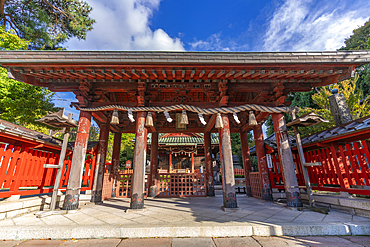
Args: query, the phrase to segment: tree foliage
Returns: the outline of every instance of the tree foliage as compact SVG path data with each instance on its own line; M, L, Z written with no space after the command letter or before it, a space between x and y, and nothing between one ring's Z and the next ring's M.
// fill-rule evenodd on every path
M6 69L0 67L0 117L5 120L11 122L22 125L41 132L48 132L44 125L34 120L40 118L48 113L48 111L57 111L52 102L53 93L45 88L33 86L25 83L10 79L8 77ZM27 49L28 42L18 37L12 32L7 32L0 26L0 50L20 50Z
M230 135L232 151L233 155L237 155L241 164L239 165L243 166L242 157L242 151L241 144L240 133L231 133ZM248 141L249 147L253 147L254 145L254 141L252 137L252 135L249 131L248 136Z
M353 29L353 34L348 38L345 41L345 46L344 46L338 50L361 50L370 49L370 18L364 25L354 30ZM370 65L368 64L358 68L357 71L359 78L357 84L358 89L363 91L364 95L370 95Z
M55 49L69 39L73 37L80 39L86 39L86 33L91 30L95 20L89 17L92 9L86 2L78 0L0 0L0 24L7 28L8 30L13 29L19 37L31 41L30 46L31 49Z
M124 169L127 159L133 161L134 155L134 144L133 139L135 138L135 134L129 133L125 133L123 134L122 135L121 143L120 162L120 168L121 170Z
M369 49L370 39L370 18L364 25L358 28L353 30L353 33L349 38L345 39L345 46L344 46L338 50L360 50Z
M365 116L370 114L370 96L364 97L362 90L356 90L356 84L358 81L358 75L354 78L350 79L325 87L321 87L316 94L315 93L312 97L313 102L320 108L317 109L309 107L301 108L298 114L300 116L310 112L314 112L319 115L328 120L329 120L329 123L322 123L311 127L305 128L299 128L300 132L302 136L306 136L335 126L333 116L330 109L329 98L332 89L338 89L341 94L343 94L348 106L353 119L357 119Z

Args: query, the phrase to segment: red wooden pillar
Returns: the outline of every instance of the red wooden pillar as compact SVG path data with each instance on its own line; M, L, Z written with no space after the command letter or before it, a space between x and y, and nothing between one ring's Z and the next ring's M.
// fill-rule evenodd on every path
M133 165L133 175L132 190L130 208L133 209L144 209L144 200L145 178L145 168L146 156L147 134L147 130L145 126L145 120L146 112L138 112L137 115L136 124L135 147Z
M168 170L169 173L172 172L172 153L173 152L169 151L169 172Z
M221 147L220 150L222 154L221 156L222 162L222 169L223 191L223 208L237 208L237 204L235 190L235 182L233 166L232 152L230 136L230 131L228 115L226 114L221 114L223 126L220 130Z
M78 209L79 205L79 196L81 187L82 173L84 165L87 147L88 141L89 132L91 123L91 112L80 111L79 121L72 159L67 188L63 206L63 210L73 210Z
M151 166L150 170L149 185L149 196L152 197L156 197L157 195L157 190L156 181L158 169L158 132L154 132L152 133L151 144L151 161L150 166Z
M106 156L108 141L110 124L106 123L102 123L100 127L99 143L98 146L97 161L96 165L95 170L94 182L92 192L91 202L100 203L102 202L102 191L104 175L105 170Z
M204 151L205 155L206 179L206 190L207 196L215 196L214 187L213 169L212 162L212 155L211 150L212 152L211 145L211 133L209 132L205 132L204 135L204 139L205 149Z
M243 163L245 180L246 186L246 192L247 196L251 197L252 196L250 180L249 174L251 171L251 164L249 147L248 138L248 132L244 132L240 133L241 144L242 154Z
M253 130L254 134L256 151L258 164L259 171L261 184L262 194L262 199L266 200L267 201L271 201L272 199L271 188L269 179L269 175L267 163L263 136L261 124L259 124L255 126L254 125Z
M194 173L195 172L194 167L194 153L191 153L191 164L192 168L190 169L192 169L192 173Z
M111 197L116 197L116 193L117 179L119 167L120 153L121 143L122 133L119 132L114 134L114 140L112 158L112 168L111 173L113 181Z
M301 201L299 189L295 170L295 166L291 149L289 141L285 119L283 113L278 114L272 114L273 123L274 127L276 140L278 149L278 151L282 166L282 170L284 181L284 185L286 193L287 201L287 207L301 207L303 206Z

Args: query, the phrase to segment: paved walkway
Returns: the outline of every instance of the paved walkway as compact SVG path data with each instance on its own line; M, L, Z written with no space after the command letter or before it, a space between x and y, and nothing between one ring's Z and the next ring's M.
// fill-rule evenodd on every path
M17 241L0 241L0 247L21 246L19 247L36 246L59 246L66 247L70 246L81 247L117 247L125 247L123 246L132 247L196 247L240 247L244 246L255 247L265 246L269 247L298 246L330 246L337 247L346 246L350 247L370 246L370 237L366 236L348 236L340 237L336 236L314 237L261 237L256 236L252 237L217 238L155 238L133 239L101 239L79 240L39 240Z
M333 211L326 215L314 212L302 212L285 208L283 204L268 202L242 195L237 197L238 205L241 210L234 212L225 212L220 209L222 202L222 197L206 198L167 198L145 199L146 211L134 211L125 212L129 207L129 199L111 199L99 205L89 203L81 206L81 210L71 211L65 215L54 215L43 218L36 218L34 214L27 214L17 218L0 220L0 239L61 239L118 238L167 237L214 237L237 236L275 236L355 235L370 235L370 218L360 217Z

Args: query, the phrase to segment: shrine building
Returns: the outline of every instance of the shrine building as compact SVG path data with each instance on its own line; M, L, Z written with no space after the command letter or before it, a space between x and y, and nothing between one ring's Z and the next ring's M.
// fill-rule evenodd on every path
M272 114L280 162L281 162L288 207L302 206L291 149L288 139L286 124L283 113L291 113L293 110L285 100L290 92L309 91L315 87L329 85L352 77L356 67L370 62L370 51L280 52L187 52L113 51L0 51L0 65L8 70L8 77L32 85L45 87L54 92L73 92L76 96L77 101L72 103L80 112L77 134L67 190L63 208L69 210L78 208L83 163L85 158L89 131L92 117L100 127L100 132L96 170L92 194L92 202L101 202L108 136L109 132L115 133L112 169L113 174L118 174L121 133L136 133L131 192L131 209L144 209L145 177L145 167L147 151L150 156L151 167L147 186L150 196L160 196L158 186L162 169L166 170L173 180L187 179L186 183L195 186L200 180L199 174L203 174L204 196L214 196L212 164L212 150L216 150L213 133L219 133L219 147L222 175L223 209L237 208L230 133L240 133L247 193L250 197L250 158L247 133L253 129L261 185L262 199L272 200L262 129L263 122ZM181 132L185 136L195 138L203 135L204 144L188 145L181 143L167 146L161 145L160 138L179 138ZM196 156L202 152L204 156L204 165L200 164ZM147 133L151 134L148 148ZM189 193L184 196L195 196ZM188 177L182 178L185 173Z

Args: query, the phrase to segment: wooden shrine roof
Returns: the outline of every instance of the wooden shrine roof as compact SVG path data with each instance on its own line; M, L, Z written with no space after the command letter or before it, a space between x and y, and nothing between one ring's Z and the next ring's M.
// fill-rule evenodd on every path
M175 133L161 133L160 135L159 133L158 141L159 145L172 146L179 146L183 145L185 146L190 145L194 146L195 145L199 145L203 146L204 144L204 134L202 133L185 133L187 134L179 133L181 134ZM211 133L211 144L214 145L218 145L219 141L218 134L214 133ZM147 144L151 144L151 138L150 136L147 140Z
M0 51L0 65L8 69L8 77L34 85L46 87L53 92L74 92L81 107L96 107L115 104L131 107L136 106L166 106L176 104L186 104L206 108L239 106L245 104L257 104L269 106L281 106L290 104L284 101L290 92L310 90L314 87L332 84L352 77L355 67L370 62L370 50L357 51L293 52L162 52L140 51ZM150 132L157 131L163 133L179 132L200 133L207 131L218 132L213 126L215 117L205 115L206 127L201 124L196 114L188 113L189 123L186 130L176 128L176 124L167 122L162 114L154 114L156 126L149 129ZM136 123L131 123L124 112L119 112L120 125L110 127L116 132L134 132ZM230 118L232 132L248 131L248 113L242 112L237 115L243 124L237 124ZM113 113L109 112L94 112L93 116L98 123L109 121L109 116ZM269 114L256 112L257 121L264 121ZM173 118L175 112L170 112Z
M129 63L134 64L182 64L186 63L209 64L266 64L289 63L363 63L370 62L370 51L366 50L358 51L329 51L307 52L185 52L139 51L0 51L0 64L20 64L24 63L33 64L47 63L52 64L125 64Z

